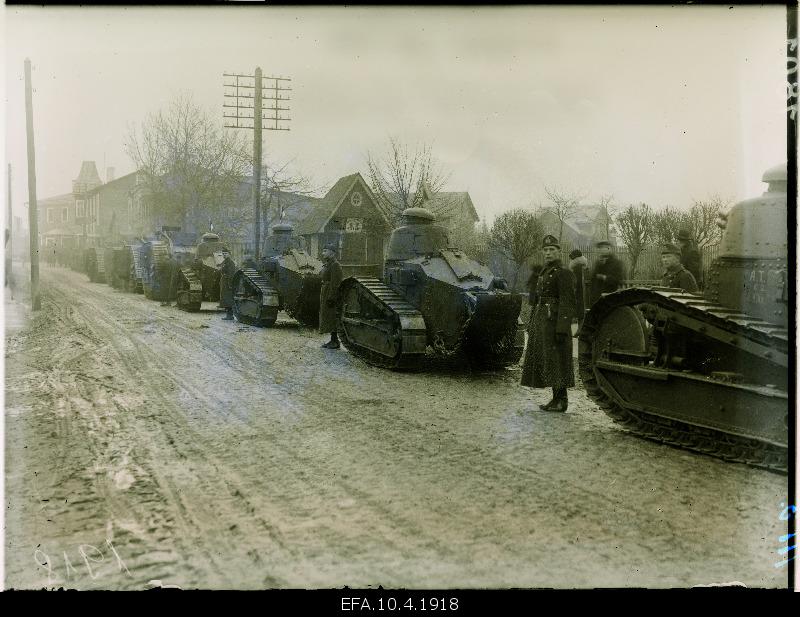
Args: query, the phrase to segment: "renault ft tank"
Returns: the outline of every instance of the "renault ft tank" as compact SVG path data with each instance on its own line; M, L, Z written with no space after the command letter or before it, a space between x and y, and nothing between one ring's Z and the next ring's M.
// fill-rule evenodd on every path
M244 323L266 327L274 325L279 311L284 310L303 325L314 327L318 324L322 262L302 250L301 240L293 235L293 227L288 224L278 224L273 227L265 248L265 255L259 262L244 263L233 277L233 311L237 320Z
M520 317L522 297L509 291L506 281L493 275L488 268L472 260L461 251L449 246L446 229L434 223L435 216L425 208L410 208L403 212L403 225L392 232L387 249L382 278L353 277L345 279L340 287L339 337L348 350L374 365L395 369L412 367L427 355L450 357L461 353L474 364L485 366L504 366L518 362L524 348L524 327Z
M173 227L163 226L161 231L144 240L140 253L142 272L142 284L145 297L149 299L163 301L170 301L176 299L177 283L174 270L187 266L194 260L196 235L191 233L181 232L180 227Z
M199 311L203 301L215 301L219 299L220 293L220 266L223 260L223 252L229 252L228 248L221 242L219 235L212 233L205 233L194 249L192 260L185 260L176 275L176 296L178 308L188 311ZM177 245L173 241L171 248L173 255L179 254L177 250Z
M89 247L84 250L84 270L88 275L91 282L103 283L106 282L106 269L104 248L100 247Z
M605 295L589 311L580 330L580 374L587 393L614 421L637 435L722 458L779 471L787 470L789 361L792 351L789 345L789 270L787 260L787 178L785 165L768 170L763 177L769 188L762 196L738 203L718 222L724 231L717 258L711 266L703 296L668 288L631 288Z
M104 262L106 273L106 282L116 289L125 289L127 280L129 273L129 267L127 260L130 254L126 246L122 245L110 246L104 249Z

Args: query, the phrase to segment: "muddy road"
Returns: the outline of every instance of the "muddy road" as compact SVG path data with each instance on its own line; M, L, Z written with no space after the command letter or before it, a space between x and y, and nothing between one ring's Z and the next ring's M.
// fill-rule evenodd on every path
M534 412L550 393L518 387L519 369L471 374L439 370L404 375L370 367L346 352L319 349L324 338L284 317L270 330L221 321L221 312L189 314L87 280L84 274L43 267L43 310L27 322L9 329L5 340L6 588L144 589L155 580L184 588L367 587L670 587L738 581L749 586L786 586L786 568L775 568L785 523L778 520L787 491L786 477L644 441L617 429L578 389L571 390L568 415ZM6 301L7 320L20 308Z

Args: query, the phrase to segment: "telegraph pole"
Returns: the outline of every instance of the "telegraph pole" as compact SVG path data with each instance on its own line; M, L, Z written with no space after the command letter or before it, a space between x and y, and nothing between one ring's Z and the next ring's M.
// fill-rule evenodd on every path
M29 216L30 249L31 257L31 296L32 310L37 311L41 309L41 302L39 294L38 230L36 185L35 156L33 125L32 98L31 72L30 59L26 58L24 63L25 69L25 88L28 170Z
M12 188L11 184L12 178L11 164L9 162L8 167L8 180L7 185L8 199L8 203L7 207L8 211L7 235L6 248L7 253L6 264L5 286L13 285L13 226L12 201Z
M235 111L222 114L226 121L225 127L253 130L253 197L255 238L255 260L260 259L261 239L261 219L260 196L262 164L262 129L271 130L289 130L289 128L280 126L279 122L289 122L291 118L281 116L280 111L289 111L289 107L282 107L281 104L292 99L280 93L292 90L288 83L292 79L283 77L263 77L261 67L256 67L254 76L234 73L223 73L224 85L228 90L224 96L228 99L234 99L233 103L224 102L223 107L236 109ZM273 115L263 116L263 103L265 99L273 103L265 109L274 112ZM271 126L263 127L263 120L270 120L275 123ZM273 84L264 87L264 79Z

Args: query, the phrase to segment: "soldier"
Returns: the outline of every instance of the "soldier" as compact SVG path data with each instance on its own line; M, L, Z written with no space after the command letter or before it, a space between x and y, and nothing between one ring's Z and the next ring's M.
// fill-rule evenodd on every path
M174 259L170 259L168 266L169 270L169 281L165 300L161 302L160 306L164 306L169 307L173 298L176 298L177 290L177 282L179 269L180 269L178 264ZM177 299L176 301L176 307L177 305Z
M683 266L692 274L699 288L701 282L701 258L700 253L689 229L685 228L681 228L677 235L678 244L681 250L680 261Z
M599 253L598 258L590 277L590 306L599 300L601 294L614 292L619 288L624 277L624 270L623 265L619 259L612 254L611 249L611 243L607 241L600 241L596 243Z
M575 311L575 283L573 273L563 267L559 258L560 246L555 236L548 235L543 239L542 250L545 264L538 279L535 295L535 301L528 326L528 342L522 370L521 385L536 388L553 387L553 399L539 408L544 411L565 412L568 406L567 388L575 385L572 362L572 349L571 326Z
M687 292L694 292L698 290L698 286L694 277L680 262L681 256L681 249L675 245L668 244L663 247L661 254L661 258L665 271L662 277L661 284L664 287L679 288Z
M220 265L220 296L219 307L225 309L226 313L222 320L233 320L233 277L237 270L235 263L232 259L229 251L221 250L223 259Z
M576 315L579 326L582 322L585 311L585 299L584 272L588 266L588 261L579 249L575 249L568 254L570 259L569 268L575 278L576 288Z
M330 341L322 345L322 348L331 349L338 349L340 345L337 332L337 308L338 290L342 280L342 269L336 258L336 245L329 244L324 247L322 254L324 263L321 273L322 286L320 292L319 325L320 334L330 333L331 337Z

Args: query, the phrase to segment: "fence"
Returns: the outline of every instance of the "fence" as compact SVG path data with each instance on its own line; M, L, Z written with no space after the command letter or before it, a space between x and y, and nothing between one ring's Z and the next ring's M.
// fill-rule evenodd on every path
M640 284L651 283L660 280L663 273L663 267L661 263L661 245L646 246L638 258L634 274L631 278L631 259L627 247L612 247L612 253L621 260L624 266L626 280ZM537 255L528 263L518 270L516 264L512 261L499 254L492 254L489 260L489 267L495 274L504 278L512 285L515 291L526 292L526 285L533 265L542 265L541 255ZM561 249L561 256L562 262L565 266L570 262L569 253L576 248L587 258L589 271L593 268L600 253L596 246L566 246ZM714 245L700 248L703 280L707 278L708 271L713 261L718 255L719 245Z

